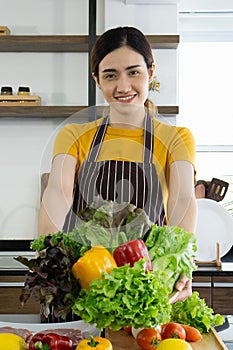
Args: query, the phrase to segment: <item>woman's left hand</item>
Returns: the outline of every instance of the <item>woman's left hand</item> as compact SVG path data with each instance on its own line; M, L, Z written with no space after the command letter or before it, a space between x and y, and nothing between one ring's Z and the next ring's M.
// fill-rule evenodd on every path
M178 280L175 285L175 290L179 292L175 294L174 298L173 298L170 300L171 304L178 301L184 301L184 300L192 295L192 281L184 274L182 272Z

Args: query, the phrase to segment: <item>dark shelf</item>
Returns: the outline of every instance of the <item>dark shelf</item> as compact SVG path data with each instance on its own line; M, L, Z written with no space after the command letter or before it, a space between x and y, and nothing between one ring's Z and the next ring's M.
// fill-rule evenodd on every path
M0 52L88 52L89 48L89 36L81 35L12 35L5 36L0 36ZM81 110L88 107L84 106L24 106L14 106L12 107L0 106L0 118L60 118L64 119ZM180 35L146 35L153 49L176 49L179 43ZM166 115L177 115L179 112L179 106L159 106L158 109L159 114Z
M62 119L70 117L73 114L82 110L83 109L87 108L87 106L24 106L26 107L20 106L16 106L10 107L5 106L1 107L0 105L0 118L62 118ZM159 114L166 115L175 115L179 113L179 106L159 106L158 109ZM101 115L101 108L103 107L98 107L100 115Z
M88 52L88 36L64 35L30 35L26 36L16 35L11 35L7 36L0 36L0 52Z
M179 114L179 106L159 106L157 107L158 109L158 113L162 115L175 115Z
M148 39L153 49L175 49L178 47L180 40L180 36L178 35L147 35L147 39Z
M84 35L29 35L25 36L19 35L9 35L5 36L0 36L0 52L88 52L88 47L89 37ZM174 49L178 47L179 41L179 35L148 35L147 37L153 49Z

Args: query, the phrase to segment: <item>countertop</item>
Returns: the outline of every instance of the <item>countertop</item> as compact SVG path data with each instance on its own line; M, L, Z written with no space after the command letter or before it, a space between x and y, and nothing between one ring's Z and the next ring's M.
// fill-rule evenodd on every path
M198 265L198 270L194 271L193 276L233 276L233 245L230 251L226 255L221 258L222 263L222 267L215 266L209 265ZM15 256L22 255L27 255L27 252L32 252L30 249L30 244L31 240L0 240L0 256L7 252L14 252ZM6 269L0 266L0 275L6 275L23 276L27 272L27 268L22 265L22 269L21 267L14 268L14 267Z
M232 247L228 253L221 258L222 266L215 266L210 264L202 265L198 265L198 270L194 271L193 276L233 276L233 245Z

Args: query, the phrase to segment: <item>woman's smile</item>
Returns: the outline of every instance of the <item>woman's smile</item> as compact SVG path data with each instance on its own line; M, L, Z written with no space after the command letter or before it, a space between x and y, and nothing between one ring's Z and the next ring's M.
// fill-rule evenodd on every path
M133 102L136 96L136 94L132 94L134 95L122 96L115 96L115 99L120 102L125 103L129 103Z

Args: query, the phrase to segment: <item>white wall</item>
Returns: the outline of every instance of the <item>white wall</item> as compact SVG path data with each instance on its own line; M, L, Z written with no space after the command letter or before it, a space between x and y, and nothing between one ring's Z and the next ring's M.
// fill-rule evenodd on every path
M163 5L159 4L137 5L132 4L126 5L124 1L107 0L105 7L105 29L117 26L125 26L123 25L135 26L148 35L159 34L177 34L178 19L177 16L177 4L166 4L166 0ZM160 92L151 94L150 97L157 105L176 105L178 97L177 96L177 50L166 50L160 49L158 50L153 50L157 69L156 75L161 84Z
M0 120L0 162L1 166L0 177L0 238L33 239L37 234L37 217L39 205L40 175L42 171L49 171L53 140L57 131L61 126L61 122L58 118L53 120L47 119L6 118ZM0 53L0 86L9 85L13 87L16 94L19 85L30 86L32 94L42 96L42 105L87 105L87 53ZM19 0L0 1L0 26L9 26L12 35L23 35L70 34L86 35L88 31L88 1L84 0ZM101 33L106 29L120 25L130 25L138 27L146 34L177 34L177 9L176 4L164 5L126 5L124 0L98 0L97 5L97 33ZM161 83L161 93L152 95L152 99L159 105L177 105L177 52L173 50L154 50L157 67L157 76ZM98 94L97 103L102 103L102 97Z

